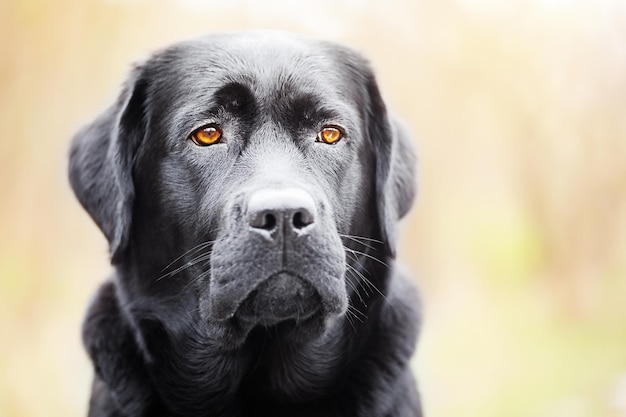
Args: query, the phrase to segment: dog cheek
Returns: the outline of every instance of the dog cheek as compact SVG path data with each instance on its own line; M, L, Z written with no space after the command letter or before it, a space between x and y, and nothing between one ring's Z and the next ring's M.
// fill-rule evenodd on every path
M336 231L347 231L348 233L355 218L367 218L362 216L366 206L368 193L367 188L367 179L364 173L366 169L356 157L354 160L347 162L349 164L335 183L325 185L327 190L333 191L327 194L329 211L328 216L333 219L333 225Z

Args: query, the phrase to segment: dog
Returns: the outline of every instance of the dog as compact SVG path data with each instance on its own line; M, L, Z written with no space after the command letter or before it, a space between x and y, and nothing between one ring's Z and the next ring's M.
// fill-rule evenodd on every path
M82 329L83 342L95 369L88 416L288 417L418 417L423 412L410 364L421 324L418 291L394 261L398 221L409 211L415 197L414 158L407 129L387 111L368 61L348 47L295 35L263 31L212 35L168 46L133 67L116 103L74 136L69 157L69 179L75 195L108 240L113 271L90 303Z

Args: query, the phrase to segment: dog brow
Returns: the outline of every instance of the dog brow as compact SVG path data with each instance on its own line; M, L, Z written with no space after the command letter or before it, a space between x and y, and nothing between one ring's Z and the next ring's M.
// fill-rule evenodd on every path
M344 113L340 107L335 104L336 98L330 98L326 99L322 96L318 94L307 93L303 93L289 99L285 105L285 113L289 120L298 122L299 128L316 127L318 123L326 121L337 121L345 119Z

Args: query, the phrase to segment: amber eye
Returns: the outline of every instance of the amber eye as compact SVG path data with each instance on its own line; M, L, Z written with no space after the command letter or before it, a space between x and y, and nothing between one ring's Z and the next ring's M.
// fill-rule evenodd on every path
M329 144L333 144L338 142L344 136L341 130L335 127L328 126L321 129L317 136L317 141L322 142Z
M203 146L213 145L214 144L219 143L222 138L222 132L218 125L209 125L195 131L191 135L191 139L196 145Z

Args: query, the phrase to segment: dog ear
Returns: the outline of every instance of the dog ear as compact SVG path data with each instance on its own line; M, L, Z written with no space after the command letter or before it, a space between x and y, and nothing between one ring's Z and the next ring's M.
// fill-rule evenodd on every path
M69 157L69 179L74 192L80 202L107 238L113 264L120 260L128 244L134 196L134 189L132 177L132 168L135 154L144 135L147 115L145 109L147 84L142 77L142 66L137 66L133 70L116 103L108 109L93 122L80 130L73 138Z
M377 200L378 220L381 230L381 235L390 256L395 256L395 250L398 221L404 217L412 206L416 192L415 169L416 159L412 149L410 136L405 126L388 113L373 75L370 75L367 82L367 91L369 97L367 119L368 133L374 148L376 161L376 178L375 183Z
M89 416L112 415L138 416L151 414L146 411L152 403L153 394L148 374L145 367L145 357L138 345L137 340L125 318L120 306L113 281L108 280L103 284L90 304L82 328L82 341L95 369L95 375L90 406ZM113 409L120 409L122 413L112 412ZM101 410L112 410L107 413Z

